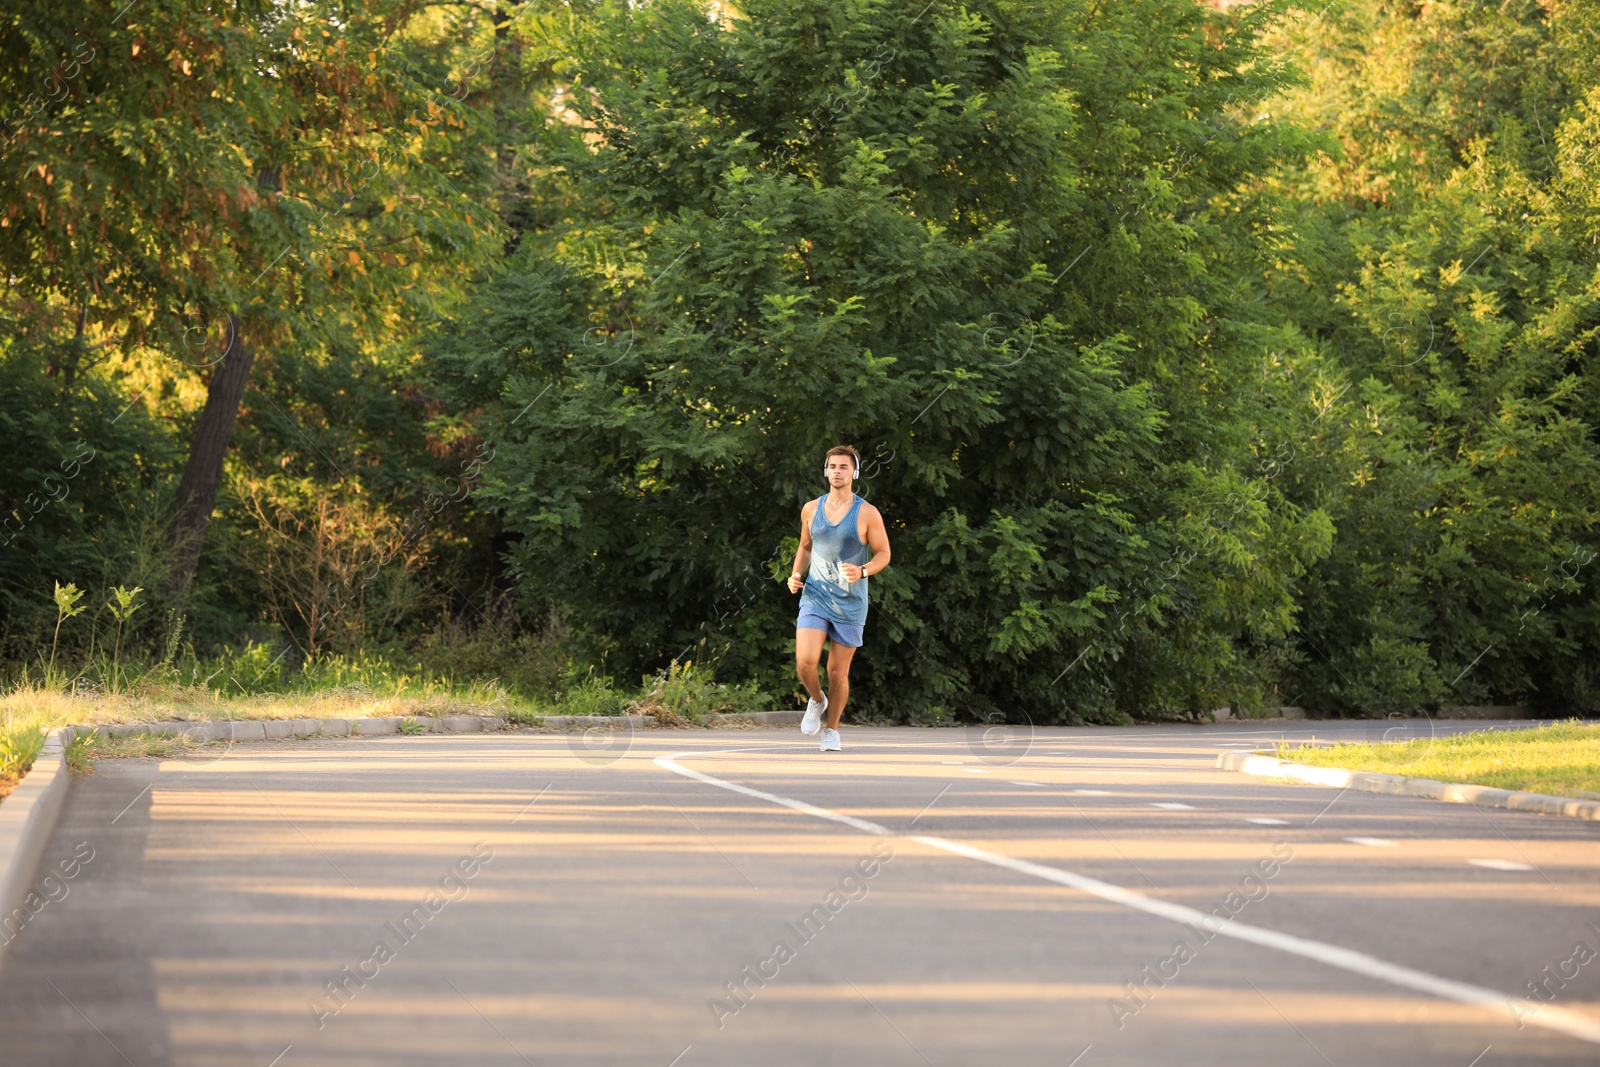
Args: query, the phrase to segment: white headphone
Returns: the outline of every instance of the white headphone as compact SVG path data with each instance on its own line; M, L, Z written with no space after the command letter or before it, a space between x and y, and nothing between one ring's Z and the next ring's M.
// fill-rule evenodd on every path
M859 469L855 468L853 472L853 479L859 479L860 475ZM825 479L830 479L830 473L826 467L824 469L824 475Z

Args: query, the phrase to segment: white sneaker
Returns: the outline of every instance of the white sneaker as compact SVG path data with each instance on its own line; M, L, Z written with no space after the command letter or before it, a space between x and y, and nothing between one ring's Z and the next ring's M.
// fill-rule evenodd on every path
M825 693L822 701L808 700L800 728L802 733L808 735L814 735L818 733L823 715L827 707L827 697Z
M841 750L840 736L838 730L829 728L822 731L822 736L820 747L820 752L836 752Z

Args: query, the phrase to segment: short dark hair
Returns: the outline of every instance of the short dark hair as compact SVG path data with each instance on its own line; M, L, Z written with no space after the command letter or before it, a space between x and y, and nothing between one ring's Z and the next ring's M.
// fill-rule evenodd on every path
M859 470L860 462L858 453L852 446L846 445L839 445L830 449L825 456L825 467L827 464L828 460L837 455L846 455L851 458L854 469Z

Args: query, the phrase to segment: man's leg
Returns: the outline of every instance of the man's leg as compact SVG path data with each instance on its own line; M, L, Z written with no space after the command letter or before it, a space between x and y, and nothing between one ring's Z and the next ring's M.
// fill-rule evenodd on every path
M849 681L848 676L850 665L857 648L830 642L827 668L829 683L828 689L829 701L825 725L829 729L837 729L849 695Z
M796 664L798 677L811 699L820 703L823 698L819 677L819 663L825 631L816 629L796 628Z

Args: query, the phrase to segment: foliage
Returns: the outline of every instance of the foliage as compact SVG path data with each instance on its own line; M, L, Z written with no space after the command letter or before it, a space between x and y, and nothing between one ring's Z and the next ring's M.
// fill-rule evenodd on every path
M101 584L107 573L145 585L138 564L138 515L151 512L151 489L168 454L151 417L115 387L87 374L68 392L48 373L60 354L17 334L16 323L0 319L0 360L0 452L9 458L0 471L0 659L33 659L33 650L53 638L56 610L49 597L40 597L40 574L82 587Z
M715 682L713 674L702 666L674 661L665 672L642 679L639 693L626 707L626 713L652 716L662 726L704 721L709 715L758 712L765 709L772 699L751 682L736 685Z
M582 716L611 716L624 714L628 705L627 695L616 689L610 676L598 677L590 674L563 694L557 706L560 714Z
M205 5L185 0L79 7L23 0L0 15L0 262L0 665L68 700L412 701L702 716L726 700L792 693L792 599L782 589L822 451L847 439L866 457L858 489L887 516L895 562L873 581L868 648L856 661L851 713L881 721L1108 720L1293 704L1343 716L1497 702L1600 712L1599 514L1600 7L1595 0L1353 0L1327 5L1009 0L898 6L879 0L611 3ZM231 315L257 352L198 574L185 599L169 588L172 501ZM94 594L62 608L48 583Z
M1339 532L1332 553L1303 583L1303 656L1292 685L1306 705L1357 714L1443 704L1521 703L1600 711L1592 660L1600 638L1600 606L1594 594L1595 525L1600 516L1600 444L1595 435L1600 288L1592 251L1596 239L1594 151L1600 136L1577 28L1598 13L1588 0L1556 8L1459 0L1420 8L1376 2L1348 7L1317 34L1310 86L1287 100L1294 115L1331 124L1341 150L1282 180L1297 193L1296 246L1279 277L1291 316L1346 375L1355 408L1343 415L1343 459L1324 472L1293 470L1291 492L1325 501Z
M752 4L740 20L710 25L692 5L660 5L625 14L586 44L576 103L596 135L568 143L568 169L599 192L600 217L511 262L439 349L465 400L487 405L498 458L481 493L520 538L511 551L529 603L556 605L617 662L656 668L705 640L732 674L783 685L792 607L771 588L789 562L775 531L792 530L817 456L842 435L865 446L893 475L865 488L888 515L898 561L874 586L875 650L855 691L865 710L904 714L933 701L969 714L1112 717L1129 710L1205 710L1262 673L1250 643L1281 638L1293 623L1292 577L1327 549L1328 526L1233 467L1245 433L1233 410L1242 401L1229 372L1249 357L1231 276L1256 262L1250 234L1267 208L1230 192L1253 170L1297 151L1294 131L1239 122L1234 105L1272 93L1286 78L1253 43L1270 10L1225 14L1155 2L1104 10L1059 3L914 13L888 5ZM1140 596L1141 581L1188 548L1181 580ZM1217 508L1232 518L1221 537L1206 533Z
M422 635L410 651L420 668L438 676L461 682L475 679L490 680L519 696L546 703L572 697L563 695L572 679L571 630L559 617L548 617L537 629L523 625L504 598L491 604L476 623L455 616Z
M65 620L83 612L85 608L77 603L83 597L83 591L78 589L74 584L70 583L64 587L57 581L54 592L54 599L57 609L56 625L52 636L51 655L46 671L48 675L54 675L56 653L59 642L60 628Z
M397 518L363 498L359 486L330 485L271 478L257 480L243 474L234 481L242 511L255 525L241 539L240 555L255 567L263 606L308 658L327 648L357 649L367 637L382 633L416 608L420 594L410 577L424 562L424 556Z
M264 343L333 324L368 331L392 329L417 309L431 307L471 258L463 254L495 221L452 185L475 154L456 152L465 114L440 90L446 71L422 62L399 30L409 15L404 4L364 5L356 17L343 4L308 3L289 11L253 0L228 9L184 0L149 0L104 18L77 8L32 1L10 11L0 64L0 97L31 101L24 116L9 123L0 156L0 173L12 194L0 232L0 257L15 268L15 296L44 301L64 298L90 329L121 333L124 347L149 338L198 368L219 359L218 316L238 314L250 339Z
M89 731L80 730L74 732L65 753L69 774L79 777L91 775L94 770L93 762L96 755L97 734Z

